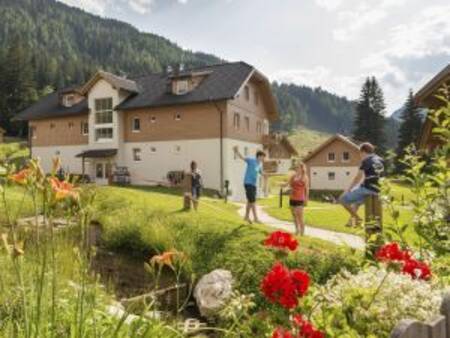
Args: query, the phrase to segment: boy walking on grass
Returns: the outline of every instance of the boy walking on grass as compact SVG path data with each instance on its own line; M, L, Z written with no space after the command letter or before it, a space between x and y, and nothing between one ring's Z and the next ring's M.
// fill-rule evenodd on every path
M351 217L347 225L348 226L360 225L362 221L357 212L361 204L363 204L366 197L372 195L377 195L379 192L379 179L384 170L383 159L374 153L375 147L367 142L361 144L359 149L361 158L361 164L358 173L354 178L349 188L344 192L340 198L340 202L349 213Z
M252 223L250 216L250 212L252 212L254 218L254 222L260 223L257 214L256 206L257 184L259 175L263 174L262 166L266 155L263 151L257 151L255 158L249 157L244 157L239 151L237 146L233 147L236 156L246 162L247 165L244 178L244 186L246 194L247 202L246 206L245 221Z

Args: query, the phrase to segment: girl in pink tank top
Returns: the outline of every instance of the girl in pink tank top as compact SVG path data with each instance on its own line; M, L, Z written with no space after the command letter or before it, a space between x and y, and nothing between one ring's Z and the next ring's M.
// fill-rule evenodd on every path
M306 167L305 163L300 163L297 167L295 173L291 177L289 181L289 185L291 189L290 200L290 205L296 228L296 234L303 235L305 230L304 217L304 210L303 210L306 205L309 198L309 184Z

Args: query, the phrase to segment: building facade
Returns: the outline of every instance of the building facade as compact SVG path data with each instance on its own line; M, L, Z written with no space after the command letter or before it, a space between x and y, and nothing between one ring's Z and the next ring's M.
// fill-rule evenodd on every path
M233 147L238 146L243 154L253 157L258 149L263 149L264 136L269 134L269 123L276 119L278 115L268 80L252 66L241 62L204 67L199 69L170 71L134 79L128 79L100 71L82 86L63 90L51 94L19 114L19 118L29 122L31 152L33 157L39 157L45 170L50 170L52 157L60 156L65 172L87 175L98 184L106 184L110 182L116 168L125 167L129 172L132 184L141 185L167 184L169 172L188 170L191 161L196 161L203 174L205 188L223 191L227 182L233 199L242 199L244 195L242 184L245 163L235 158Z
M428 109L428 111L434 111L444 106L444 101L440 100L437 96L450 96L449 89L450 91L450 64L437 74L419 90L415 95L415 100L417 105ZM423 125L421 133L418 139L418 143L419 149L425 152L430 152L437 148L441 147L442 141L433 136L433 129L435 126L434 122L427 116ZM446 95L443 91L447 91Z
M308 169L308 175L310 179L310 190L331 190L335 191L347 189L350 185L352 180L359 170L360 161L359 146L344 136L337 133L307 155L303 160Z

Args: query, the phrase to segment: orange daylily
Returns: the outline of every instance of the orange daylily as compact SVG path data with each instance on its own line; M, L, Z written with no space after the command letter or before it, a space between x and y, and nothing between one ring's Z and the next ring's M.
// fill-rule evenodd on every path
M27 169L23 169L14 174L10 175L9 178L10 180L22 185L25 185L27 182L32 173L32 172L30 169L26 168Z
M153 265L157 264L161 266L165 265L171 267L173 270L173 265L175 257L176 258L184 259L185 257L184 253L178 251L173 249L174 250L167 251L159 255L156 255L151 258L150 263Z
M59 200L64 199L68 197L74 198L78 198L78 189L76 189L74 185L66 181L60 181L58 178L54 177L50 177L50 182L52 190L55 194L56 201L57 200Z

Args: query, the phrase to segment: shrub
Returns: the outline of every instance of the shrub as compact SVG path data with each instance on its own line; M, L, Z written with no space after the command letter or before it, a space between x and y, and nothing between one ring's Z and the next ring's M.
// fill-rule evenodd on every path
M323 286L317 287L310 299L312 310L312 317L315 323L327 332L327 337L387 337L400 320L407 318L415 319L421 321L426 321L439 312L439 308L442 301L442 290L439 290L436 284L414 279L407 275L387 271L383 268L371 267L356 274L342 272L331 279ZM314 302L318 302L314 308Z

